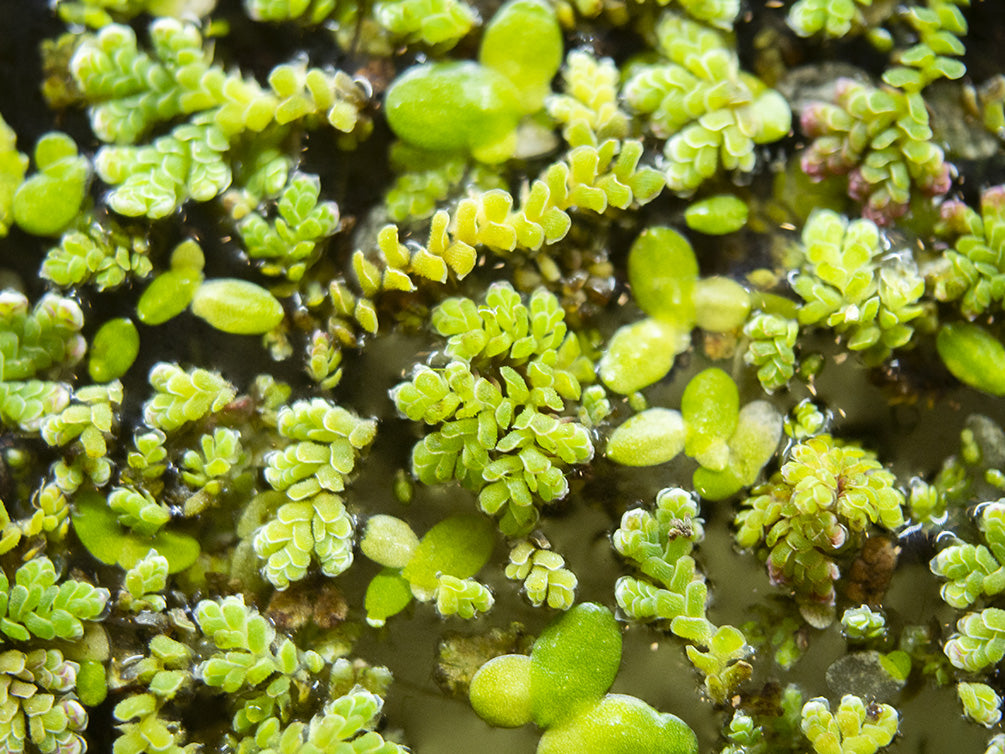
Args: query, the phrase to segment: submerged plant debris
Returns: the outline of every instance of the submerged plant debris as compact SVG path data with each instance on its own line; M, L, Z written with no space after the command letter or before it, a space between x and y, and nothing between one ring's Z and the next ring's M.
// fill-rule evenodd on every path
M1005 637L1005 7L994 0L506 0L38 0L5 7L0 40L0 751L20 752L478 752L728 754L960 751L1002 754Z

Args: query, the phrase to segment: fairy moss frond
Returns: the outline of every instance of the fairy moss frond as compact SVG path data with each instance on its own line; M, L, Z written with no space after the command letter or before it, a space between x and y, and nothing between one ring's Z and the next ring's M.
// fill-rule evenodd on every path
M965 317L972 319L987 311L993 305L1001 306L1005 293L1005 186L993 186L981 193L980 214L960 200L948 200L940 207L941 221L939 228L943 234L955 238L953 248L944 251L941 260L930 266L925 275L933 289L934 296L941 301L959 301L960 310Z
M244 7L249 17L258 21L273 22L295 21L302 24L311 26L320 24L328 18L335 10L338 4L337 0L244 0Z
M147 555L126 572L124 579L124 590L119 597L119 605L125 609L135 612L147 610L155 612L163 611L166 606L166 599L160 594L166 587L169 565L167 559L160 555L154 550L150 550Z
M563 135L570 146L576 147L586 144L579 136L584 125L598 142L609 138L623 139L629 134L629 115L620 109L618 101L619 70L611 58L599 59L586 50L573 50L567 56L562 72L564 94L551 96L545 101L548 112L563 128Z
M395 41L406 44L420 43L442 50L450 49L473 28L477 20L477 12L463 0L379 0L373 6L373 20L388 32Z
M207 201L229 187L232 176L227 156L233 139L245 131L259 132L274 123L280 126L303 120L313 125L323 122L344 133L352 132L360 122L358 116L364 97L347 73L326 71L299 64L278 65L269 75L269 89L212 64L212 57L195 25L163 17L151 24L152 55L138 49L135 33L127 26L112 24L80 42L70 68L91 110L92 127L101 140L121 145L100 149L95 164L101 178L116 187L108 198L109 205L122 215L164 217L187 200ZM159 123L191 115L191 121L176 126L171 133L145 146L132 146Z
M848 175L848 195L863 204L863 214L877 222L887 224L905 213L912 197L918 194L933 196L945 193L950 187L949 166L945 163L942 149L934 143L928 111L921 94L887 87L879 88L849 79L841 79L836 83L834 103L814 102L802 110L801 129L813 141L801 156L802 169L812 180L821 180L828 175Z
M836 712L831 712L829 702L823 698L812 699L803 705L801 728L817 754L873 754L892 742L897 733L899 722L899 713L891 705L874 703L867 705L858 697L850 694L843 697Z
M989 728L995 726L1001 718L1001 698L988 684L960 682L957 686L957 694L967 717L976 722Z
M868 605L860 605L859 607L846 609L841 616L842 633L849 639L857 641L876 639L886 635L887 629L885 617L882 612L873 611Z
M61 237L59 245L49 250L40 270L40 275L60 287L68 287L91 283L100 291L119 286L129 278L135 280L146 278L153 269L148 255L149 247L146 237L138 233L125 231L110 220L106 219L99 224L96 220L86 224L83 228L69 231Z
M880 264L879 259L885 254L879 229L871 220L861 219L851 221L829 210L816 210L809 218L802 234L805 260L792 286L804 301L797 314L801 324L825 324L846 337L849 350L864 351L867 362L877 363L887 358L894 349L907 345L913 335L912 321L924 312L920 300L925 288L925 281L916 271L913 260L900 258Z
M476 614L488 612L494 604L494 598L488 587L473 579L460 579L445 573L437 578L436 601L436 608L441 616L457 615L464 619L472 619Z
M751 340L744 355L744 362L757 367L757 376L763 388L769 393L788 384L795 371L796 359L794 349L799 332L798 322L778 314L755 312L744 327L744 335Z
M546 503L564 497L569 487L562 470L568 465L586 462L593 456L592 441L584 425L561 419L567 402L579 399L582 390L573 365L559 362L559 352L572 336L567 335L562 311L553 295L539 289L526 304L508 283L491 286L481 307L468 299L448 299L431 313L434 327L449 340L445 351L455 359L444 367L417 366L410 380L395 387L390 393L400 412L410 419L439 427L413 447L412 472L428 485L455 479L479 494L480 505L487 513L504 515L500 525L506 533L516 535L528 532L537 520L536 500Z
M285 493L290 501L280 505L271 519L255 533L253 544L258 557L267 560L265 575L276 587L285 588L291 581L303 578L313 559L317 559L325 575L334 576L348 568L352 561L354 522L337 493L342 492L361 452L371 444L376 433L376 421L363 419L321 398L308 401L301 401L279 411L277 425L280 435L292 442L283 449L269 454L264 477L274 489Z
M53 563L44 555L28 561L15 572L13 586L0 568L0 631L13 640L28 641L31 636L46 640L55 639L79 639L84 631L82 621L96 619L101 615L110 594L107 589L94 587L85 582L68 579L59 582Z
M664 149L668 164L666 175L668 187L681 195L689 195L720 169L751 172L756 164L755 145L777 140L789 131L792 113L783 97L751 75L741 72L736 54L718 33L674 14L666 13L660 23L657 32L660 49L670 62L638 68L626 83L623 94L634 110L649 116L651 130L659 137L668 139Z
M82 735L87 726L88 718L85 708L76 698L74 693L79 669L78 663L66 660L58 649L39 649L27 653L12 648L0 654L0 734L0 748L9 752L24 752L26 745L40 752L86 752L87 744Z
M236 390L219 375L203 369L196 368L186 371L175 365L162 362L152 368L149 376L150 384L156 391L154 396L144 404L144 419L150 427L167 432L177 429L186 423L196 421L225 407L236 396Z
M845 36L851 29L866 24L861 8L871 6L873 0L799 0L788 10L787 23L799 36L809 37L821 32L828 38L839 38Z
M244 457L240 433L236 430L218 426L211 434L204 434L199 440L200 450L187 450L182 457L182 477L186 483L193 488L214 496L220 494L228 480L234 475Z
M109 492L108 499L109 508L114 511L119 522L140 535L150 537L157 533L171 518L170 510L164 505L156 501L149 493L144 490L125 487L116 487Z
M987 545L981 544L975 545L959 542L940 551L929 565L933 573L948 580L941 589L942 598L952 606L958 608L968 607L983 597L990 597L1005 591L1005 500L981 505L979 525Z
M296 172L291 177L279 197L276 207L277 216L271 222L258 213L252 213L238 224L238 230L250 258L263 260L262 271L272 276L284 275L291 281L298 281L317 258L320 243L340 228L339 208L333 201L319 202L320 182L316 176Z
M614 549L636 565L645 578L620 577L614 589L619 607L635 620L664 622L672 633L690 642L686 649L689 659L704 676L706 689L713 700L723 703L736 687L751 675L752 667L745 659L750 652L743 633L731 625L716 627L706 616L707 588L690 553L694 545L703 538L703 529L696 500L683 489L668 488L658 492L654 513L642 508L627 511L613 537Z
M888 69L882 77L887 84L900 88L909 93L917 92L932 82L942 78L959 79L966 73L966 66L959 58L964 54L965 48L960 38L967 34L968 28L966 20L958 6L968 6L971 0L928 0L926 6L916 5L907 8L903 14L918 36L918 43L897 53L894 58L901 65Z
M538 607L547 602L548 606L555 609L568 610L574 603L578 579L572 571L565 567L565 560L559 553L540 547L525 539L516 543L510 550L509 563L505 568L506 578L523 581L523 590L531 604Z
M80 333L84 323L83 312L74 300L47 293L29 310L29 301L23 294L10 290L0 291L0 382L27 380L72 367L81 359L86 349L86 343Z
M828 435L819 435L801 442L790 451L789 459L767 484L755 489L736 517L736 541L743 548L765 548L768 573L773 582L793 588L803 616L811 623L827 625L833 620L834 584L840 573L835 557L851 538L864 536L873 524L892 530L903 524L904 494L896 487L893 475L881 466L873 453L834 439Z
M87 456L93 459L102 459L107 453L106 436L111 433L116 416L116 410L122 400L123 393L121 383L117 380L106 385L92 385L74 391L72 403L60 412L47 415L43 420L41 426L42 437L50 446L57 447L63 446L77 439Z

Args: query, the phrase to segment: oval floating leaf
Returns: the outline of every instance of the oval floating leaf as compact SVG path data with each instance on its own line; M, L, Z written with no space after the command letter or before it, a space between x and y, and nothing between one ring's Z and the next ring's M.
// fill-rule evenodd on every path
M204 282L195 292L191 305L192 313L204 320L213 327L224 332L234 334L263 334L273 329L282 321L284 314L282 306L274 296L262 287L244 280L224 278Z
M124 374L135 360L139 352L140 340L138 330L129 318L119 318L107 322L99 328L93 339L88 367L89 374L94 381L103 383L116 379Z
M498 727L520 727L531 720L531 657L526 655L511 654L496 657L483 664L472 677L469 690L469 699L474 711L490 725Z
M612 337L599 364L599 374L605 385L617 393L630 394L657 382L667 375L673 365L676 356L686 350L690 344L691 323L683 326L667 321L648 318L620 328Z
M691 245L685 237L673 229L665 227L653 227L643 232L632 245L628 260L628 275L634 299L640 308L650 316L673 320L683 329L689 330L693 328L694 314L693 294L699 271L697 262Z
M936 342L937 351L950 372L962 382L979 390L998 396L1005 396L1005 346L986 330L976 324L960 322L943 325L938 334Z
M141 295L137 304L137 315L141 322L152 326L162 324L182 313L189 305L203 278L199 269L187 268L168 270L154 278Z
M682 415L678 411L661 408L652 408L635 415L616 428L609 438L605 453L614 462L629 466L650 466L667 462L680 453L684 446L685 429Z
M546 628L533 645L531 656L531 706L533 722L541 727L547 728L574 717L584 708L598 701L612 684L620 665L622 646L621 635L617 622L609 609L594 603L582 603L572 608Z

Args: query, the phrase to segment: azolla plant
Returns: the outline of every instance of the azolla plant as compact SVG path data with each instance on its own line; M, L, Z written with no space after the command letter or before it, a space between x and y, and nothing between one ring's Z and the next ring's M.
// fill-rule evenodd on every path
M1005 629L1005 73L998 66L1005 8L991 0L754 0L507 0L58 0L8 5L0 38L0 320L0 751L31 752L488 752L723 754L1003 751Z

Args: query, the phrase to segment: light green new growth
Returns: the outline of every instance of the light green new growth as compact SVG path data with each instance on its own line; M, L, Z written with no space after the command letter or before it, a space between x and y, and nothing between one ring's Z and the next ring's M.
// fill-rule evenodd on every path
M926 269L926 279L932 287L935 298L941 301L959 301L960 312L968 319L973 319L987 311L994 304L1000 307L1005 296L1005 187L998 185L986 189L981 193L980 214L960 200L949 200L940 207L941 222L937 228L943 236L955 237L953 248L946 249L939 260Z
M75 390L71 404L59 413L51 413L44 417L40 426L42 438L52 447L61 447L77 439L86 455L92 459L103 460L107 453L106 436L110 437L116 417L116 411L122 400L123 392L121 383L117 380L104 385L92 385Z
M569 492L564 467L586 462L594 455L591 437L584 425L563 418L568 403L581 398L581 381L593 378L590 362L580 353L578 338L566 332L564 313L554 295L539 288L526 304L508 283L495 283L489 288L482 306L463 298L448 299L432 311L432 326L448 340L444 352L453 359L445 368L416 367L410 380L395 387L390 394L400 412L412 420L438 427L413 447L412 472L427 485L455 479L479 495L480 507L489 514L501 516L500 529L514 537L529 532L538 520L538 505L563 498Z
M44 295L28 313L28 298L16 291L6 290L0 293L0 314L4 335L0 344L3 360L0 364L0 379L7 381L29 378L54 367L71 367L82 357L87 344L79 333L84 323L82 310L74 300L51 294Z
M167 559L160 555L154 550L150 550L144 558L126 572L124 579L124 590L119 597L119 605L132 612L148 611L161 612L166 608L166 599L160 594L166 587L169 565Z
M233 177L226 157L235 138L246 131L257 133L274 123L282 126L300 121L309 127L325 122L345 134L360 126L359 111L366 99L348 74L292 64L278 66L269 74L269 89L213 64L196 25L163 17L150 25L152 55L140 50L132 28L112 23L81 41L71 63L71 72L89 104L92 128L101 140L119 145L101 148L94 161L99 177L115 187L108 198L109 206L121 214L156 218L168 215L189 198L207 202L229 186ZM133 146L158 124L184 115L192 118L146 146Z
M378 0L373 7L373 20L390 34L395 41L407 44L421 43L442 50L449 50L470 31L477 21L477 12L463 0Z
M790 7L787 17L787 23L799 36L809 37L821 32L828 38L839 38L844 36L854 27L861 27L866 23L861 8L872 6L872 0L798 0Z
M167 468L167 452L165 448L166 436L161 430L155 429L148 432L133 435L133 449L128 452L127 459L128 468L120 469L120 479L135 486L143 486L154 494L159 494L163 486L161 478Z
M802 400L792 408L789 415L785 417L784 427L785 435L797 441L801 441L813 436L825 432L830 422L830 412L821 410L815 402L808 398Z
M722 704L738 685L750 676L752 668L745 658L752 652L741 631L730 625L717 627L708 620L706 613L708 589L690 554L695 544L704 537L696 499L680 488L667 488L657 493L654 512L640 508L627 511L613 537L614 547L620 554L634 563L644 577L622 576L616 583L615 596L620 608L635 620L664 622L671 632L689 642L686 651L690 660L705 677L705 687L711 699Z
M317 676L326 668L326 662L314 650L302 651L288 638L280 638L270 623L253 608L245 605L242 596L231 596L216 600L204 600L196 606L195 623L218 650L194 668L194 674L203 683L227 694L235 711L232 723L234 735L226 736L235 751L248 752L262 750L285 754L320 754L328 751L365 752L376 754L404 754L404 747L387 743L371 728L376 724L382 705L382 698L358 685L337 698L328 700L317 714L307 723L294 718L305 701L316 697L319 688Z
M119 522L141 536L148 537L154 536L171 518L170 510L164 505L158 502L146 490L123 487L116 487L109 492L108 499L108 507L114 511Z
M809 701L803 706L801 728L817 754L874 754L891 743L896 735L899 724L899 713L889 704L872 703L867 706L859 697L849 694L843 697L836 712L832 712L828 700L819 697Z
M1005 515L1005 499L979 506L980 517L979 525L987 545L958 542L940 551L929 565L933 573L948 580L941 588L942 597L950 605L957 608L967 608L983 597L991 597L1005 590Z
M842 633L850 640L862 641L881 638L887 634L887 628L884 614L873 610L867 605L862 605L858 607L846 609L841 617Z
M960 60L956 59L964 54L965 48L960 38L966 35L968 30L966 19L958 6L969 6L971 0L928 0L926 6L916 5L909 7L903 14L916 33L919 41L912 46L897 53L894 58L901 65L888 69L883 76L884 82L910 93L918 92L932 82L942 78L954 80L962 77L966 71L966 65Z
M562 126L564 138L573 148L610 139L623 139L629 134L630 116L620 109L618 98L619 71L614 61L609 58L599 59L587 51L578 49L569 52L562 70L563 94L552 94L546 100L546 107L549 115ZM586 136L593 136L588 141Z
M797 321L778 314L755 312L744 327L743 334L751 340L743 357L746 363L757 367L757 377L765 391L770 393L779 388L785 387L795 372L796 360L794 349L799 333L799 325Z
M825 435L817 435L795 445L790 452L789 459L768 483L754 489L735 519L737 525L736 540L741 547L761 549L772 582L792 589L804 618L814 626L830 625L834 617L835 582L841 574L834 557L850 542L860 541L874 524L893 531L903 524L904 494L896 487L894 475L883 468L873 453Z
M774 455L782 434L782 417L772 405L765 401L753 401L740 408L738 386L727 373L717 368L709 368L695 375L684 389L680 411L661 408L647 409L630 418L611 433L604 453L615 462L633 466L648 466L670 461L682 450L700 464L693 475L693 487L705 499L722 500L756 481L763 467Z
M300 280L305 272L317 259L320 253L320 244L340 228L339 207L332 201L319 202L320 181L316 175L293 173L275 205L278 216L271 222L256 212L245 217L237 226L249 258L264 260L260 268L265 274L275 276L284 275L293 282Z
M335 10L338 4L337 0L244 0L244 7L249 17L256 20L271 22L296 21L306 25L316 25L321 23L329 17Z
M140 232L125 229L107 218L99 222L94 218L89 217L84 221L76 223L60 239L59 244L48 251L40 269L40 275L60 287L71 287L91 283L100 291L116 287L124 283L126 279L137 280L148 277L153 269L148 255L149 245L146 236Z
M908 345L913 335L912 321L925 311L919 301L925 290L925 280L918 274L911 257L890 259L888 253L882 246L880 231L872 221L866 219L850 220L829 210L815 210L808 220L802 234L805 259L792 287L806 302L799 308L798 319L802 325L826 325L845 337L849 349L863 352L867 362L875 364L885 360L893 350ZM886 257L888 261L880 264L880 257Z
M737 54L719 33L672 13L665 13L656 31L660 50L670 62L638 67L625 85L623 96L635 111L649 116L651 129L657 137L668 139L663 152L668 161L666 175L668 187L682 195L690 195L706 180L715 175L719 168L751 173L756 163L755 145L779 140L789 132L792 114L785 99L753 76L740 71Z
M67 228L76 217L85 197L90 171L88 159L78 155L77 146L71 137L59 132L49 132L40 138L35 146L34 159L38 172L30 176L19 186L14 194L12 208L14 220L21 229L34 235L55 236Z
M523 581L523 590L530 602L537 608L546 602L553 609L568 610L574 603L578 579L572 571L565 567L565 560L561 555L551 550L537 546L530 540L525 539L516 543L510 550L509 563L505 568L506 578Z
M88 721L86 710L74 694L79 668L78 663L65 660L60 650L40 648L27 653L12 648L0 653L0 749L7 752L37 751L42 752L85 752L88 744L83 737Z
M322 572L329 576L336 576L350 566L353 556L353 521L338 494L343 491L361 452L372 443L376 433L376 421L361 419L354 414L324 399L317 398L310 401L300 401L280 410L277 417L279 435L291 442L285 448L270 453L266 459L265 479L274 489L284 493L288 499L254 535L253 545L258 557L266 561L264 576L278 588L285 589L291 581L303 579L313 559L319 562Z
M204 434L199 440L200 451L192 449L185 451L182 457L182 477L187 485L196 490L203 490L207 495L215 496L220 494L229 480L239 469L244 456L240 433L236 430L218 426L211 434Z
M187 371L173 364L160 362L151 369L149 380L156 393L144 405L144 420L151 428L169 432L182 427L185 423L197 421L214 412L222 410L236 395L236 390L218 374L199 368L194 368Z
M82 620L96 620L101 614L110 595L107 589L94 587L85 582L68 579L57 583L57 576L53 562L44 556L39 556L22 565L14 574L14 584L11 585L5 572L0 568L0 631L14 641L27 641L33 636L47 641L56 638L70 640L81 638L84 631Z
M371 626L380 627L389 618L405 609L414 598L423 602L434 600L440 615L457 615L468 620L492 608L494 598L488 588L473 579L491 556L495 538L490 520L479 514L464 514L449 517L439 522L420 540L405 521L388 515L378 515L370 518L359 548L366 556L385 568L370 581L365 597L366 619Z
M137 659L129 669L135 681L146 686L146 691L130 695L115 705L112 715L120 724L116 726L120 734L113 744L113 754L139 754L146 752L161 754L190 754L194 747L190 745L183 748L185 734L179 723L168 718L162 712L163 706L192 685L192 650L187 646L161 633L149 641L149 656Z
M985 751L984 754L1005 754L1005 734L997 734L991 738Z
M330 390L338 384L342 375L342 353L340 345L330 333L316 329L311 335L307 345L306 364L306 374L323 390Z
M989 685L982 683L959 682L957 686L957 694L967 717L976 722L989 728L995 726L1001 718L1001 698Z
M488 587L471 578L462 579L446 574L438 576L436 594L436 609L441 616L457 615L464 619L470 619L479 613L489 612L494 603L494 598Z

